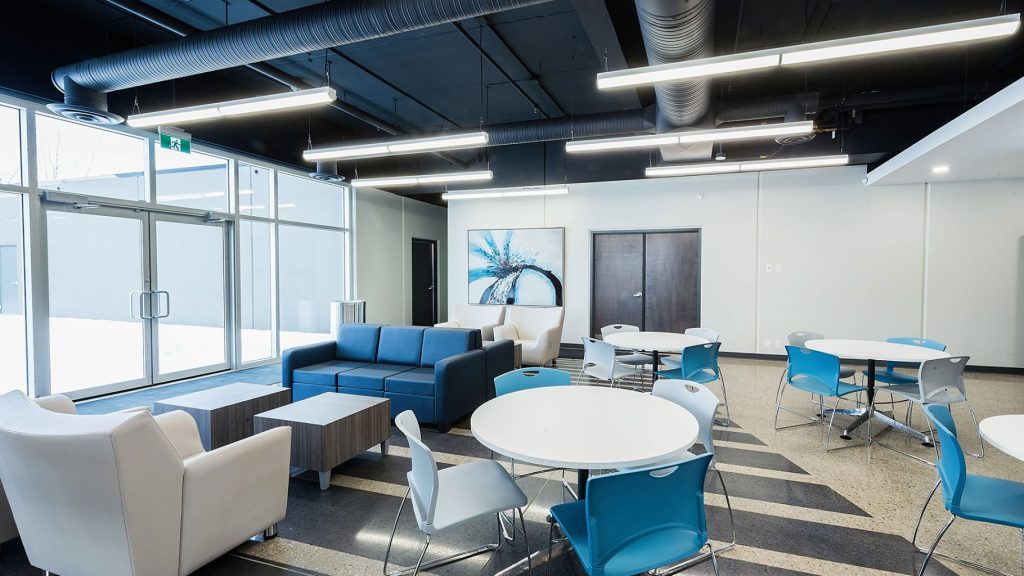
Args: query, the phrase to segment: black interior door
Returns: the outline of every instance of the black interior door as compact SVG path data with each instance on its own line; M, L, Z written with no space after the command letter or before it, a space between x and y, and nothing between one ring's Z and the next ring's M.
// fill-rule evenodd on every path
M437 291L436 287L437 271L436 253L437 247L436 241L430 240L412 239L411 266L412 324L419 326L431 326L437 323Z
M644 233L602 233L593 235L593 273L592 318L591 325L594 337L599 337L601 327L613 324L628 324L643 327Z
M682 333L685 329L700 326L700 271L699 232L695 231L655 232L645 234L644 299L643 330Z

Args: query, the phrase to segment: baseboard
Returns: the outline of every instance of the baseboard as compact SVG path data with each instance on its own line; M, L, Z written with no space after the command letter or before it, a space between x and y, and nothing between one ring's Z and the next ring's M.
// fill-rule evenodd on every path
M787 355L781 354L746 353L742 352L721 352L720 357L729 358L785 362ZM970 365L966 367L966 372L993 374L1018 375L1024 375L1024 368ZM562 343L560 347L560 357L576 359L583 359L583 349L582 344ZM844 364L867 367L867 361L849 361L843 360Z

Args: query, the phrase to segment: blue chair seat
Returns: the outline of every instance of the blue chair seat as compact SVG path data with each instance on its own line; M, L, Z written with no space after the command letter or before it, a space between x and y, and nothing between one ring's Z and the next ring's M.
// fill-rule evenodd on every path
M344 372L338 375L338 387L345 387L384 391L384 380L389 377L413 369L409 366L393 364L372 364Z
M419 367L396 375L387 377L384 382L386 392L426 396L434 396L435 392L435 371L433 367Z
M596 576L627 576L675 563L692 555L692 550L701 548L706 540L694 530L681 529L659 531L636 539L621 547L610 557L602 568L591 565L591 556L586 511L586 500L556 505L549 511L559 525L576 552L587 573ZM686 552L675 558L659 558L652 561L651 552L676 549Z
M963 518L1024 529L1024 483L998 478L974 475L966 475L964 487L957 515Z
M818 378L808 374L799 374L789 380L789 384L796 388L812 394L834 397L841 397L853 393L865 391L865 387L849 384L838 380L835 390L824 381Z
M293 381L297 382L322 386L335 386L337 383L337 374L368 365L366 362L339 360L335 360L303 367L293 371Z
M676 369L657 371L658 376L672 379L685 380L702 384L706 384L714 381L718 379L718 375L712 371L707 369L702 370L698 370L691 374L684 375L681 367Z

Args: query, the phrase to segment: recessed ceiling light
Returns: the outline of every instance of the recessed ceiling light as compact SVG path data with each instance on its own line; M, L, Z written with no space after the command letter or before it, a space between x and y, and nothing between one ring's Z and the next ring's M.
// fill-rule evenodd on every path
M936 165L932 167L932 174L944 174L949 172L950 168L948 165Z

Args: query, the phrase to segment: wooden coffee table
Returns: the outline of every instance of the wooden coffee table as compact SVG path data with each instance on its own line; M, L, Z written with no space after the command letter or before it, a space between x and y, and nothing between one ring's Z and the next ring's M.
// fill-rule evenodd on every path
M209 451L253 435L253 415L288 404L291 399L291 389L275 386L244 383L235 383L159 401L154 403L153 414L160 414L176 410L182 410L190 414L197 422L203 447Z
M257 433L281 426L292 426L291 464L296 467L318 471L321 490L328 490L332 469L375 445L380 445L382 454L387 456L390 432L390 401L384 398L334 393L324 393L313 397L257 415L254 420L254 428Z

